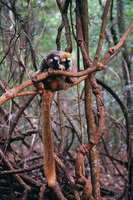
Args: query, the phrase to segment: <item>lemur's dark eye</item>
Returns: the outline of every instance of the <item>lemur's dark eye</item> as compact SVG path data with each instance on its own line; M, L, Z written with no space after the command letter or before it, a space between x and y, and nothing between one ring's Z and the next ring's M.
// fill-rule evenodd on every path
M56 56L50 59L48 59L48 63L52 65L56 65L54 64L58 63L59 59L60 58Z
M53 59L48 59L48 61L50 64L53 63Z
M67 58L67 61L70 62L71 60L71 58Z
M66 62L66 59L61 59L61 62L62 64Z
M55 56L53 59L56 61L60 60L59 59L59 57Z

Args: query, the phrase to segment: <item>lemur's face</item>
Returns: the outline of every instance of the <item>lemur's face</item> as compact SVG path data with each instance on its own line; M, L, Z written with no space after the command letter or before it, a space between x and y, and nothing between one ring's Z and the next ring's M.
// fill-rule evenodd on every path
M70 54L66 52L65 52L61 54L60 57L60 64L61 64L65 66L65 70L67 70L70 66L71 58L71 54Z
M47 60L50 66L51 67L55 70L59 70L59 63L60 59L59 56L54 55L50 55L50 56Z
M70 66L71 58L71 54L70 54L66 52L63 52L60 54L51 53L47 58L48 65L55 70L68 70L68 69Z

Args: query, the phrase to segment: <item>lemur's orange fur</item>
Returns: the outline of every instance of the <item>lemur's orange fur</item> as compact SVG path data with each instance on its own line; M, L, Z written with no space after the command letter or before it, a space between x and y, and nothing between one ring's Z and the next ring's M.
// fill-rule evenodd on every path
M44 173L49 187L53 187L55 185L56 181L55 163L54 156L54 150L53 139L51 127L50 109L50 97L51 91L49 90L44 90L43 88L42 99L42 137L44 153Z
M66 59L70 58L71 60L71 54L66 52L63 52L60 56L60 60L65 59Z

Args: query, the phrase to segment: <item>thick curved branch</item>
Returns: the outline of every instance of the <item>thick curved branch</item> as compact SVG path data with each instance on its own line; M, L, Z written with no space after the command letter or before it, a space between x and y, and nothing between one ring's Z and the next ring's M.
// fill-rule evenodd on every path
M24 96L33 95L42 94L42 90L31 90L27 91L23 91L18 93L17 96Z
M36 77L36 82L39 82L45 79L49 76L54 75L61 75L74 77L78 77L82 76L98 71L103 69L103 68L102 64L100 67L98 66L85 70L81 72L74 73L65 71L57 70L53 70L53 71L49 73L50 72L46 72L41 74ZM19 92L25 88L26 88L31 85L32 85L36 84L30 80L22 84L17 87L10 90L3 94L0 98L0 105L2 105L4 103L8 100L13 98L17 96ZM82 80L82 77L81 77L80 82L85 79L85 76ZM74 85L70 84L70 87ZM76 83L78 83L77 81Z
M25 88L31 85L32 85L32 81L30 80L22 84L17 87L10 90L3 94L0 98L0 105L1 105L7 101L7 100L12 99L17 96L18 93Z

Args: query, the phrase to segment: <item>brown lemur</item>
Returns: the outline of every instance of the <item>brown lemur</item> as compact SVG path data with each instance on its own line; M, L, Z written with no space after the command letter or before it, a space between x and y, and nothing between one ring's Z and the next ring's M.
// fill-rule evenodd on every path
M68 77L60 75L50 75L50 76L42 81L41 81L44 86L42 90L42 137L44 153L44 173L49 187L54 187L56 183L56 172L55 168L54 151L54 147L52 133L51 127L50 108L50 97L51 91L66 90L70 87L70 83L71 83L75 82L75 78ZM40 83L36 83L36 79L37 80L36 76L44 72L46 72L50 70L50 69L55 70L63 70L71 72L77 72L74 63L73 63L71 58L71 54L68 53L63 51L59 51L53 50L48 55L43 58L39 66L39 68L37 72L30 72L30 77L33 82L36 89L39 89L39 84L42 84Z
M65 71L72 72L76 73L77 71L75 66L71 58L71 54L68 53L63 51L52 50L42 59L37 72L30 72L30 77L33 82L36 82L36 76L44 72L46 72L50 70L50 69L57 70L61 70ZM49 90L55 91L62 90L66 90L70 87L70 83L73 83L75 80L75 78L63 76L61 75L52 75L50 76L41 82L44 84L44 89Z

